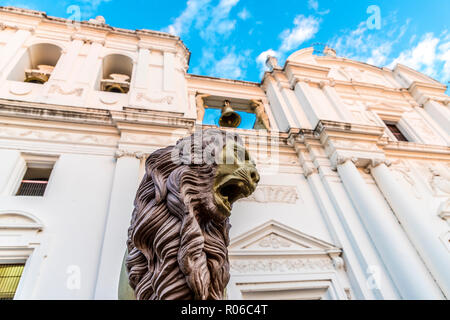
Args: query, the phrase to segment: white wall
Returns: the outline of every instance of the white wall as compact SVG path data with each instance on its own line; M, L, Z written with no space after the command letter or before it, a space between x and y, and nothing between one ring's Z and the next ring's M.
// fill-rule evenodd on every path
M41 220L44 226L42 235L47 243L41 244L46 247L46 256L39 268L39 277L34 288L30 288L23 284L24 290L32 290L34 294L29 298L38 299L93 299L94 290L97 274L98 263L103 236L114 167L114 161L113 157L69 154L62 154L55 165L44 197L31 197L1 196L0 210L19 210L33 214ZM70 290L67 286L70 276L67 272L71 270L70 266L79 267L81 280L79 289ZM9 160L5 163L11 167L17 160L17 152L0 150L0 158ZM6 178L8 175L2 170L0 177L3 186L12 177Z

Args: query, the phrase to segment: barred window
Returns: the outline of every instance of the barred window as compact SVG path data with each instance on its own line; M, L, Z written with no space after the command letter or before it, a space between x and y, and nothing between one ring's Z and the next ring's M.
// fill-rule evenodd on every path
M15 294L24 268L24 264L4 264L0 266L0 300L10 300L14 299Z
M408 142L408 140L402 132L401 132L396 124L388 123L385 122L385 123L387 127L397 140L398 141L403 141Z
M52 170L52 166L50 167L36 167L27 164L27 169L16 195L19 196L43 196L45 192Z

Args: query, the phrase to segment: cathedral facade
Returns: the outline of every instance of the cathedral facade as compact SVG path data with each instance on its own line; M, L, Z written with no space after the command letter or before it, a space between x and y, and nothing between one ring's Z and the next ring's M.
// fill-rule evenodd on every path
M231 219L229 254L231 277L226 293L228 299L450 299L450 99L443 84L401 64L391 70L340 57L329 47L319 54L309 47L293 53L281 67L273 56L267 59L268 69L259 83L188 74L190 53L179 37L151 30L127 30L108 26L101 17L80 23L48 16L44 12L6 7L0 7L0 299L117 299L119 279L135 194L144 173L144 161L151 153L199 130L213 126L204 119L213 112L223 112L224 106L253 119L250 127L220 128L241 135L262 177L254 194L235 203Z

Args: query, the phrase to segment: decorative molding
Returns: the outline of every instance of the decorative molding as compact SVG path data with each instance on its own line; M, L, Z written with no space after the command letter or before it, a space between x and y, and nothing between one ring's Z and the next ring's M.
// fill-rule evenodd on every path
M266 112L265 107L263 102L258 100L252 99L251 102L251 107L253 111L254 111L256 115L257 121L258 122L263 125L265 129L270 131L271 129L269 118Z
M0 22L0 30L10 29L18 31L19 30L23 30L28 31L32 34L34 34L36 29L35 27L23 25L18 25L5 22Z
M9 92L14 95L20 96L24 96L29 94L32 92L33 88L33 86L27 83L22 82L16 83L18 82L11 82L9 89Z
M238 257L247 256L247 257L272 255L281 256L289 255L314 257L323 255L327 257L336 256L340 256L341 250L329 243L306 234L298 230L285 225L273 220L267 222L244 233L239 236L232 239L229 248L229 255Z
M449 252L450 252L450 231L448 231L444 233L440 236L440 238L442 242Z
M105 95L106 96L100 95L99 98L100 102L101 102L108 105L113 105L119 102L119 100L117 96Z
M443 166L436 165L428 168L431 175L429 180L429 184L431 188L436 196L450 196L450 169L447 165L445 169Z
M129 157L136 158L140 160L144 159L145 155L145 153L134 151L123 150L119 149L121 150L117 150L115 154L115 158L118 159L124 157Z
M396 160L393 162L388 161L391 165L391 171L394 175L394 178L401 183L404 181L408 184L406 185L414 196L414 197L418 199L422 199L422 193L419 189L417 184L413 177L413 172L412 174L411 169L408 164L403 161L405 160Z
M24 229L40 231L43 230L44 226L37 218L30 214L24 212L13 210L12 211L2 210L0 213L0 230L5 229L11 230Z
M110 146L115 145L117 141L117 137L99 135L89 134L84 134L70 133L58 131L39 130L35 129L22 128L0 127L0 137L5 138L16 139L45 141L59 142L75 144L107 145Z
M70 41L79 40L86 44L90 44L97 43L103 46L104 44L105 46L105 39L99 39L91 38L87 36L76 33L73 33L70 38L72 40Z
M197 93L195 97L196 105L197 121L201 123L203 121L205 112L205 108L207 107L205 104L205 98L209 97L210 95L207 94Z
M158 97L149 97L146 93L140 92L138 94L137 92L136 98L138 102L142 100L144 100L151 103L165 103L169 105L172 105L175 98L171 95L167 95Z
M327 144L331 147L351 150L372 151L379 151L379 148L373 143L361 142L357 142L353 140L329 140Z
M317 174L319 173L318 168L312 165L307 165L305 164L303 165L304 173L305 178L309 178L312 174Z
M341 270L345 270L345 264L344 259L338 256L334 256L336 257L332 257L332 262L335 269Z
M346 163L348 161L350 161L355 164L358 162L358 158L351 156L337 155L336 158L335 163L335 167L339 166L337 165L342 165Z
M300 197L297 192L297 188L294 186L268 185L259 185L253 194L247 198L239 200L242 201L247 201L263 203L282 203L295 204Z
M382 164L387 165L385 166L389 167L393 164L392 163L390 160L384 159L374 158L376 159L370 159L370 161L365 170L368 173L370 173L370 170L375 168Z
M449 223L450 223L450 198L448 198L443 202L442 202L438 209L438 216Z
M287 248L292 246L292 242L288 241L274 233L272 233L258 242L258 246L262 248L269 248L274 249L283 248Z
M333 262L330 258L296 258L276 259L264 258L262 259L238 259L230 261L230 271L234 273L254 274L257 273L294 273L315 272L334 271L335 269Z
M75 88L71 90L64 90L61 86L56 84L52 84L48 92L49 94L53 94L55 93L68 96L69 95L74 95L78 97L81 97L83 93L84 89L82 88Z

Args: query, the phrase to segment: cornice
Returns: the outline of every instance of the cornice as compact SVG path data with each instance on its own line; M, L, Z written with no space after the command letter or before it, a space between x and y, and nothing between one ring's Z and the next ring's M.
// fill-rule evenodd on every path
M296 62L291 61L287 61L284 68L286 71L290 68L292 68L293 74L297 75L296 74L296 72L305 71L307 75L311 72L312 72L318 76L316 77L325 78L326 78L331 68L317 65L307 64Z
M450 161L450 147L444 146L421 144L409 142L404 142L388 141L383 147L386 156L393 157L403 157L417 159L433 160L446 161Z
M85 108L63 106L38 103L34 103L0 99L0 115L9 117L22 118L27 118L51 121L58 121L82 123L97 124L112 124L109 110Z
M192 74L186 74L186 79L188 80L211 81L216 82L222 84L228 84L245 86L254 87L260 88L262 84L255 82L241 80L237 80L222 78L209 76Z
M142 43L146 43L146 38L164 39L173 42L175 47L181 48L185 55L188 62L190 58L190 52L180 37L164 32L145 29L135 30L113 27L109 25L100 23L94 23L87 21L78 21L77 24L78 28L77 32L81 33L90 29L103 32L103 36L105 39L110 35L118 35L132 38ZM52 23L59 25L69 25L73 23L73 20L57 17L47 16L46 12L12 7L0 7L0 14L4 14L9 15L14 14L29 17L38 18L39 20L36 26L43 22ZM143 45L156 50L170 51L171 48L169 46L150 44ZM94 42L98 41L97 39L86 36L84 40ZM36 27L30 27L30 31L34 32ZM17 28L26 29L26 26L17 26ZM4 22L4 26L9 24ZM174 49L171 51L176 52L177 50Z
M371 136L375 138L381 137L385 131L385 127L378 126L359 124L352 123L338 122L326 120L320 120L317 125L314 131L316 134L320 135L324 132L331 133L343 133L358 134L367 136Z
M417 89L430 89L437 90L445 92L446 88L447 88L445 85L441 84L428 83L419 81L413 81L410 85L408 89L409 90L411 91Z

